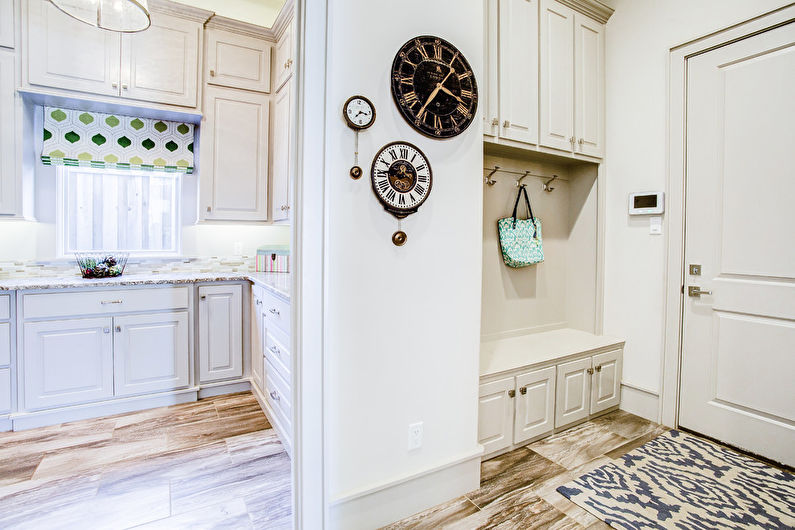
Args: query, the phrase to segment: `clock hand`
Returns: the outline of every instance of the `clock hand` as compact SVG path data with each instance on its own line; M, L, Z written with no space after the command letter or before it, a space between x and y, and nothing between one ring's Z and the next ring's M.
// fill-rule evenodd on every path
M437 84L436 88L434 89L425 103L419 111L418 110L417 116L421 116L423 112L428 105L433 100L440 90L442 90L444 84L453 72L451 67L450 70L445 78L441 82Z
M442 85L441 90L444 92L455 98L458 101L463 104L464 102L460 97L456 95L448 89Z

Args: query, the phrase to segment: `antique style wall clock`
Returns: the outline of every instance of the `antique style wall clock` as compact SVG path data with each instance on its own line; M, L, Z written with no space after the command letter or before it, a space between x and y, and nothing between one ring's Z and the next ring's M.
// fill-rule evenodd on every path
M462 133L472 122L477 111L478 91L473 72L468 62L456 47L443 39L433 36L419 36L405 43L395 57L392 67L392 95L404 118L418 131L432 138L450 138Z
M349 174L354 179L358 179L362 176L363 171L358 162L358 139L359 131L366 129L373 125L376 117L375 107L370 100L363 96L359 95L354 95L347 100L343 106L343 116L348 126L354 130L355 137L354 156L354 164L350 170Z
M407 241L407 235L401 229L400 220L417 211L429 196L433 180L431 167L427 159L420 149L407 142L397 141L386 145L376 154L371 167L371 180L373 191L385 209L398 219L398 231L393 234L392 240L395 245L401 246Z

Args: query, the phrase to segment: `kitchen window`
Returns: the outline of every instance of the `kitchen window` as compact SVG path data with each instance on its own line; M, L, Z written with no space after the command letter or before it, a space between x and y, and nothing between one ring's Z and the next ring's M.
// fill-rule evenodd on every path
M98 169L60 165L57 169L58 191L57 232L61 257L72 258L74 252L129 252L131 256L171 256L180 254L181 243L180 206L182 173L107 169Z

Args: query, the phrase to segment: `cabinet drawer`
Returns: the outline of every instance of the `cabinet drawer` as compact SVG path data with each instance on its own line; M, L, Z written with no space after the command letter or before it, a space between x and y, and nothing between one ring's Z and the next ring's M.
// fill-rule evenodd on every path
M0 295L0 320L7 320L10 316L10 295Z
M273 409L282 416L288 426L291 424L291 394L288 385L276 370L271 363L266 360L265 365L265 386L266 398Z
M268 360L279 372L286 382L291 380L291 369L292 363L289 348L289 338L284 332L275 327L271 327L266 331L265 356Z
M0 369L0 413L7 412L11 409L11 383L10 368Z
M189 287L178 287L176 288L141 289L110 290L78 292L50 293L25 295L23 301L24 314L25 318L73 317L78 315L109 314L127 312L152 311L189 308Z
M11 340L10 335L10 323L6 322L7 323L0 323L0 366L5 366L10 365Z
M265 293L263 300L263 312L266 317L265 321L269 329L274 325L279 328L288 335L290 334L290 303L269 293Z

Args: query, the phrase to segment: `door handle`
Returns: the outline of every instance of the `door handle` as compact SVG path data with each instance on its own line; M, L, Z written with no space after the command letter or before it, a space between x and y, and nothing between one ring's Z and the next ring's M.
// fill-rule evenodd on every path
M707 290L703 290L698 286L688 286L688 296L693 297L699 297L702 295L713 295L712 291Z

